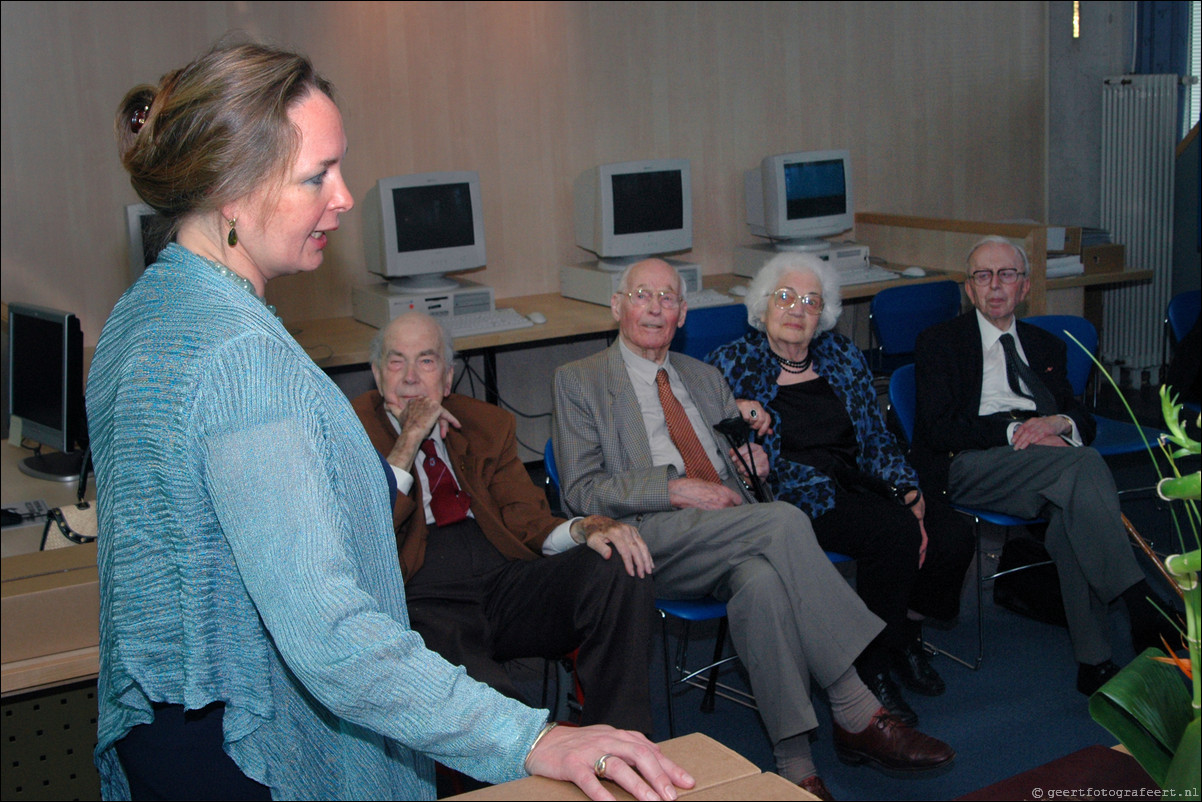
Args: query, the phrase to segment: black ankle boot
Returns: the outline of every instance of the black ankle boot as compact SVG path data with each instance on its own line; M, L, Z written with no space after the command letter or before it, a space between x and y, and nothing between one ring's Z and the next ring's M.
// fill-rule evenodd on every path
M894 682L887 671L864 678L865 684L885 709L889 713L910 727L917 727L918 717L916 713L905 701L900 690Z
M1091 696L1120 670L1118 666L1109 659L1099 664L1093 665L1079 663L1077 682L1077 690L1087 696Z
M908 641L906 646L891 655L893 671L904 686L910 690L926 696L937 696L943 694L946 688L945 683L930 663L929 658L919 639Z

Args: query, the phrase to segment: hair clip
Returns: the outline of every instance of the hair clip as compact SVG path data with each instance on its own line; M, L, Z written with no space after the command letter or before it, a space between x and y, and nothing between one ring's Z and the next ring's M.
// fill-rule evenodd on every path
M149 105L145 105L133 113L131 117L130 124L131 129L134 134L138 134L148 119Z

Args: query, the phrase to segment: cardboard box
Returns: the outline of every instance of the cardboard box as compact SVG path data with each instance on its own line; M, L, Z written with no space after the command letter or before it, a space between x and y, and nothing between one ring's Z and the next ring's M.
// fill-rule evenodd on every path
M695 788L680 793L679 799L716 800L764 799L769 800L811 800L816 798L775 774L761 773L755 765L734 751L700 732L662 742L659 746L666 756L687 770L696 780ZM487 800L586 800L587 796L574 784L540 777L530 777L455 796L449 799L483 802ZM619 800L633 800L632 796L614 783L605 782L605 786Z
M1060 252L1070 254L1080 254L1082 249L1082 228L1078 226L1047 226L1047 241L1046 248L1048 252Z
M55 550L10 556L0 560L0 661L6 664L16 661L98 646L99 599L96 543Z
M1123 271L1125 267L1125 244L1104 244L1087 247L1082 250L1082 258L1085 274L1091 274Z

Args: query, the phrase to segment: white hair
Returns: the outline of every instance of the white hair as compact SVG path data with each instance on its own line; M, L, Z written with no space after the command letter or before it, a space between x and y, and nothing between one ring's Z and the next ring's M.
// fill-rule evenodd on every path
M1023 271L1029 276L1030 270L1030 265L1028 256L1024 249L1010 240L998 235L989 235L977 241L970 249L965 259L966 269L971 273L972 265L972 258L976 251L983 246L989 244L999 244L1007 246L1014 250L1021 259Z
M400 320L418 318L428 320L436 325L440 338L442 355L447 366L451 366L454 360L453 339L442 321L423 312L415 310L404 313L376 332L369 345L369 363L376 368L382 369L385 356L385 342L388 331Z
M686 295L687 288L684 280L676 266L665 260L659 259L643 259L626 266L623 270L619 279L618 292L624 293L629 291L628 281L629 275L635 267L650 261L661 261L673 271L680 294L683 299Z
M822 332L834 329L842 310L841 289L837 270L827 262L812 254L799 252L782 252L770 259L759 271L750 284L744 302L748 311L748 323L762 332L765 327L764 320L771 294L778 288L782 276L790 272L807 272L819 279L824 304L817 331Z

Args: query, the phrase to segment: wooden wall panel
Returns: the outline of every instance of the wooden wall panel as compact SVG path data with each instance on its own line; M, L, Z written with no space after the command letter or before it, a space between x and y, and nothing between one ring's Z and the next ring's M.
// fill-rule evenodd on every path
M1044 3L581 2L213 3L4 3L2 112L3 298L77 310L92 343L125 281L124 205L136 200L113 152L110 115L125 90L189 59L234 28L307 52L337 87L351 146L345 173L357 200L382 176L425 170L476 169L482 175L490 266L471 277L494 285L500 297L557 290L559 265L588 259L573 243L570 185L579 172L600 162L653 157L692 159L695 225L693 259L714 273L727 271L732 245L751 241L743 221L742 172L768 153L834 147L851 149L860 210L975 219L1043 218L1044 206L1046 13ZM358 212L352 211L332 239L322 271L273 282L268 294L286 319L350 314L350 287L366 282Z

